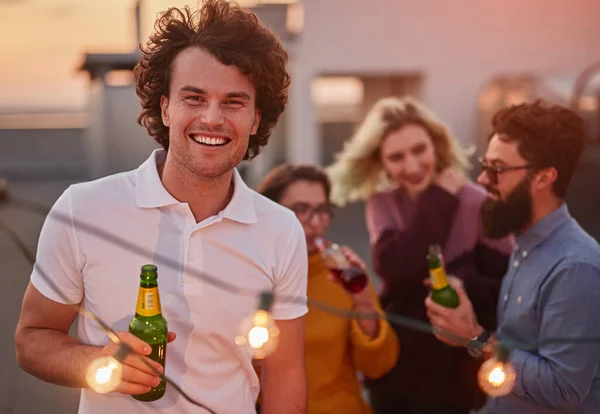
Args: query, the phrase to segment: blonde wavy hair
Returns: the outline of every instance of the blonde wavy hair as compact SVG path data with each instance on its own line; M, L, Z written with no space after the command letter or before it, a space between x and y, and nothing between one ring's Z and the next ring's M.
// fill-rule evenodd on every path
M377 192L393 188L397 186L384 171L379 152L382 141L387 135L407 125L419 125L426 129L434 145L436 156L436 170L439 172L449 167L464 171L469 168L468 156L472 154L472 149L463 149L452 135L448 127L439 120L434 113L411 97L391 97L381 99L374 105L350 140L346 142L342 151L336 156L336 160L326 171L332 183L331 201L336 204L342 206L349 202L366 200Z

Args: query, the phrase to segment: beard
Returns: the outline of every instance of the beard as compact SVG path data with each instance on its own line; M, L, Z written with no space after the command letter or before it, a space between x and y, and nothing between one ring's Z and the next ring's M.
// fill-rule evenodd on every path
M492 239L500 239L505 237L512 233L517 234L523 230L531 221L533 216L531 191L531 182L529 177L525 177L503 201L500 197L497 201L488 197L483 203L481 212L483 229L484 235ZM497 190L493 187L485 186L489 192L500 196Z

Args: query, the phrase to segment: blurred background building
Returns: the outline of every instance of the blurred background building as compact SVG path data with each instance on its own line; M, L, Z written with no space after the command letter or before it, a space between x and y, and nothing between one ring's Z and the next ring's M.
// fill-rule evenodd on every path
M286 160L326 165L331 162L375 100L385 96L409 94L421 99L443 119L465 146L476 145L476 156L484 152L490 117L500 106L541 98L576 107L589 123L590 141L568 198L571 210L588 231L600 239L600 194L594 183L600 176L600 63L600 3L596 0L507 0L503 2L484 2L477 0L368 1L354 0L244 0L239 3L252 8L281 38L289 52L292 81L289 104L266 149L255 160L240 167L249 185L255 185L269 168ZM50 204L71 183L137 167L156 145L136 122L139 108L131 71L137 57L136 45L150 34L156 13L170 6L195 6L196 2L157 0L0 0L3 22L0 29L0 175L8 179L13 192ZM6 275L0 301L1 319L9 334L0 341L0 350L5 368L0 375L0 413L75 413L79 392L45 384L22 372L15 363L12 336L30 269L7 239L0 235L0 260ZM343 208L332 227L331 237L351 246L367 259L369 255L362 203ZM4 206L0 212L34 249L42 220Z

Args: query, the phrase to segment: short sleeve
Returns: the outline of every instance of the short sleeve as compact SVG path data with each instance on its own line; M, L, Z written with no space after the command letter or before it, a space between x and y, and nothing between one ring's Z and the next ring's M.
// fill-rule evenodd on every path
M278 263L275 277L276 281L273 291L275 297L275 301L273 305L272 313L274 320L283 320L294 319L304 315L308 312L306 301L307 291L307 285L308 263L307 250L304 232L299 222L294 216L292 222L290 234L288 242L277 248L283 249L278 256L282 258Z
M36 260L31 277L31 284L45 296L56 302L66 304L77 304L81 302L84 292L81 270L77 265L75 236L72 224L71 203L71 187L59 197L46 218L39 237Z

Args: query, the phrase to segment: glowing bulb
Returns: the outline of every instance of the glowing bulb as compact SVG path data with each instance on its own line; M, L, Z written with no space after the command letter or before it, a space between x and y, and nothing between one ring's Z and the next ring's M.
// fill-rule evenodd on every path
M259 348L263 346L269 339L269 331L264 327L260 326L256 326L250 329L248 336L248 341L249 345L253 348Z
M512 390L516 380L516 373L510 362L503 362L495 358L492 358L483 363L478 374L478 381L481 388L485 393L493 397L499 397L509 394Z
M500 367L495 367L489 375L488 379L491 384L495 386L497 386L501 385L504 381L506 377L505 373L503 371Z
M121 363L111 356L104 356L93 361L88 368L86 372L86 380L91 389L102 394L114 391L121 382L122 381L123 367Z
M252 353L254 359L261 359L273 352L277 347L279 331L274 321L268 311L273 299L271 293L264 293L261 297L261 303L257 311L243 319L240 326L241 334L235 338L235 342L241 346L248 346Z

